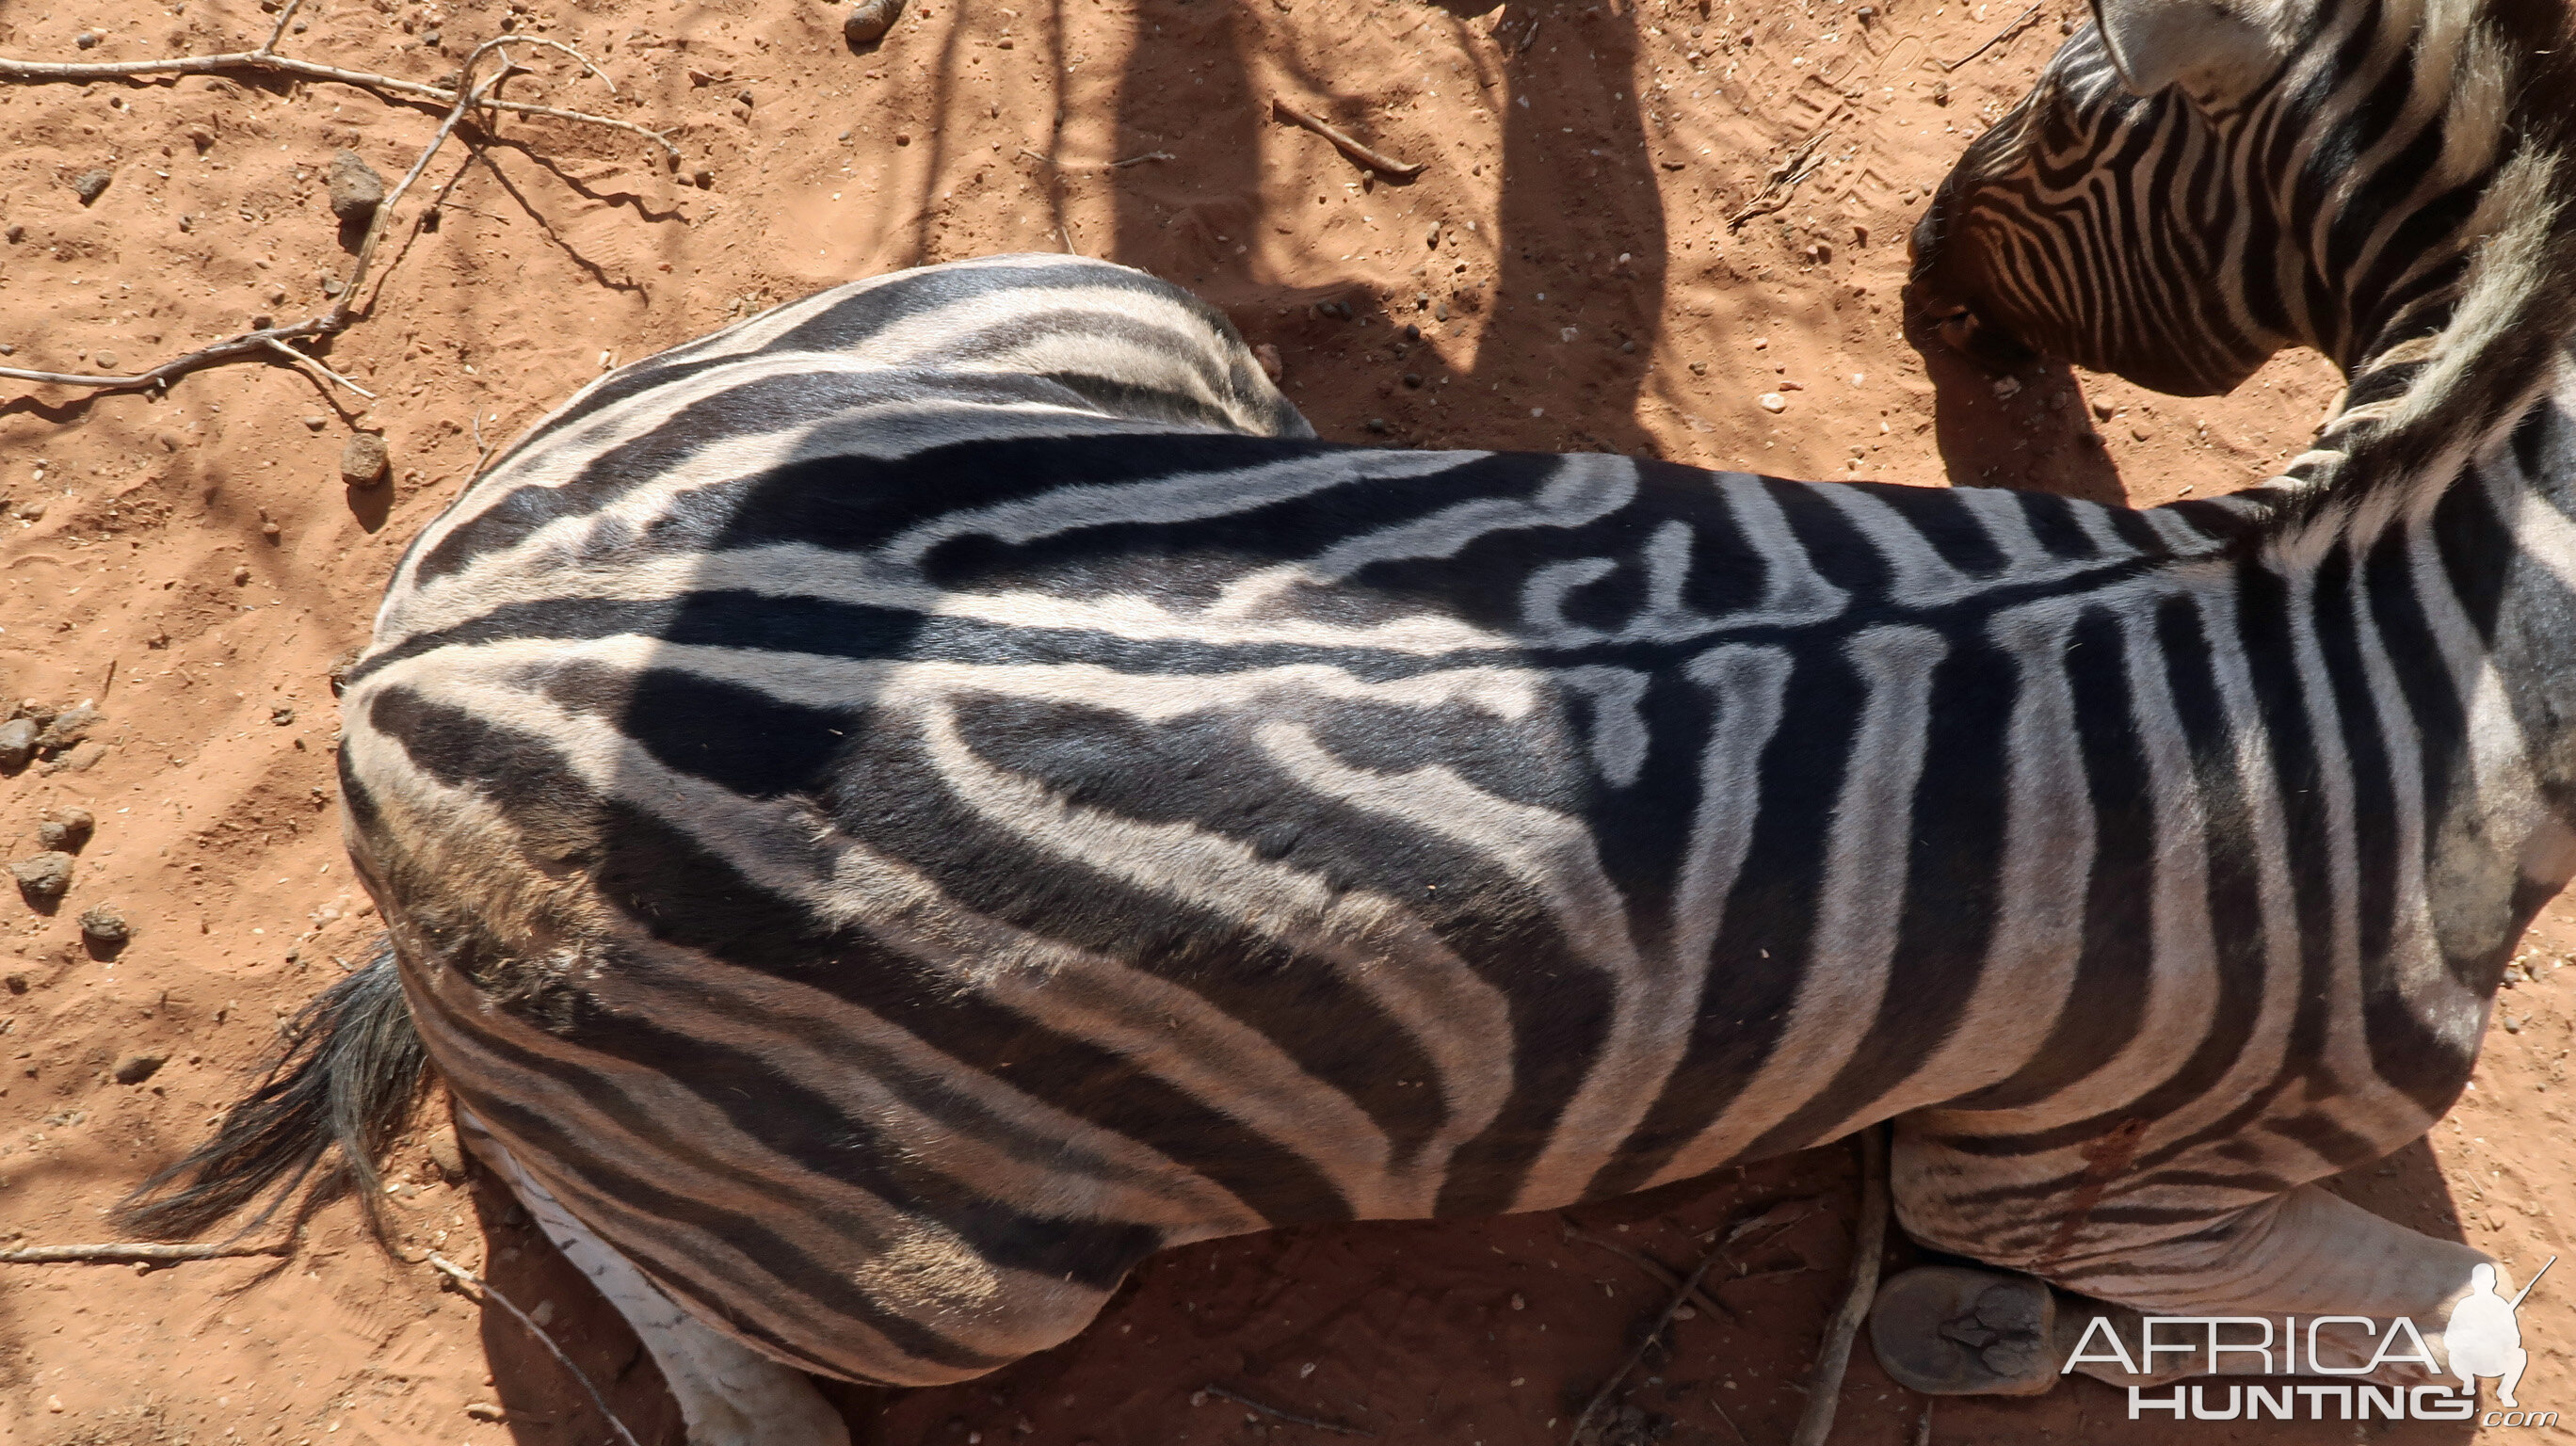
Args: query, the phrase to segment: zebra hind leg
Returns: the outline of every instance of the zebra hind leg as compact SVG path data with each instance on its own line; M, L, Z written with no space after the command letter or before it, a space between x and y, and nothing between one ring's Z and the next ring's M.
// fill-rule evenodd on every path
M2057 1304L2052 1290L2036 1277L1975 1268L1927 1265L1899 1274L1880 1287L1869 1318L1872 1348L1888 1373L1910 1389L1928 1395L2025 1395L2045 1392L2054 1385L2067 1352L2055 1343Z
M459 1108L460 1133L508 1184L543 1232L619 1311L649 1351L681 1409L691 1446L850 1446L849 1427L806 1375L702 1324L587 1228L518 1165L503 1146Z

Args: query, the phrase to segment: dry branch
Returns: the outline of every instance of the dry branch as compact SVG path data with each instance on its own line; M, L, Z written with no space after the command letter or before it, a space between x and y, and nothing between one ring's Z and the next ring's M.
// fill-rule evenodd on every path
M26 1247L0 1251L0 1264L33 1263L167 1263L232 1257L285 1255L291 1247L286 1243L250 1244L231 1243L179 1244L116 1242L111 1243Z
M1375 1433L1337 1423L1291 1413L1211 1383L1199 1388L1205 1394L1228 1400L1277 1419L1335 1434L1365 1437L1373 1437Z
M1942 63L1943 73L1952 73L1994 48L2016 36L2037 19L2042 5L2035 2L2031 7L1975 50L1955 61Z
M1284 99L1274 98L1274 117L1280 122L1299 126L1327 140L1354 162L1391 180L1408 181L1419 175L1425 166L1397 161L1374 150L1319 118L1305 112Z
M447 1276L479 1293L483 1299L501 1306L532 1334L583 1387L596 1407L626 1446L640 1446L633 1433L609 1407L603 1395L554 1340L531 1316L473 1272L432 1250L425 1253L425 1262Z
M1797 147L1769 175L1753 200L1730 216L1726 223L1730 231L1738 229L1747 221L1785 208L1799 185L1825 162L1814 155L1831 134L1830 130L1819 128Z
M287 5L267 42L254 50L125 62L49 62L0 57L0 78L35 81L79 81L250 72L337 82L385 94L453 105L461 91L421 82L307 61L277 53L274 46L297 5ZM528 116L573 120L631 132L655 142L676 166L681 154L666 135L628 121L535 103L490 98L485 107ZM567 45L538 37L512 36L511 42L540 44L575 55L592 72L607 80L597 66ZM458 84L462 88L466 78L460 73Z
M1874 1125L1861 1132L1862 1204L1849 1285L1842 1304L1828 1325L1820 1353L1806 1386L1806 1406L1789 1446L1824 1446L1831 1430L1853 1341L1873 1302L1881 1265L1890 1210L1886 1127Z
M268 41L259 50L212 57L184 57L168 61L65 64L0 59L0 79L81 80L140 74L202 72L170 69L209 60L227 62L226 68L246 68L248 62L301 74L329 70L323 78L366 84L448 103L450 109L405 176L379 202L342 288L327 311L299 322L246 331L129 376L76 374L0 366L0 379L86 387L100 391L133 391L163 387L185 373L254 356L279 356L328 385L336 383L370 399L375 395L288 342L335 335L350 326L358 315L360 290L399 202L470 111L502 109L587 122L646 135L662 146L675 163L679 153L663 136L628 122L550 107L533 107L496 98L491 92L522 70L506 47L532 45L561 52L616 89L592 59L570 45L540 37L507 35L476 45L460 66L454 91L294 61L273 54L273 45L302 0L285 5ZM486 56L498 52L503 60L499 72L478 86L473 77Z

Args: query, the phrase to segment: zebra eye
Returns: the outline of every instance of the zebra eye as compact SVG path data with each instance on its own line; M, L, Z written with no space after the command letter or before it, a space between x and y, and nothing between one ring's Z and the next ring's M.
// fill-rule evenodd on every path
M1935 331L1946 345L1964 354L1970 351L1972 343L1983 324L1972 310L1963 305L1953 312L1934 321Z

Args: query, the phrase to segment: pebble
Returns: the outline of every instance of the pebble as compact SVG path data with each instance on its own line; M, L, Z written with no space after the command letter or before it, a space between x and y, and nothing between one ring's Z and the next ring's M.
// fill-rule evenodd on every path
M496 1404L484 1402L472 1402L463 1407L464 1413L474 1420L497 1423L507 1420L507 1414L503 1407Z
M27 992L30 986L27 978L23 973L13 972L0 979L0 987L4 987L11 995L22 995Z
M1418 388L1422 386L1424 379L1420 374L1407 372L1402 377L1402 383L1409 388Z
M33 900L47 903L59 899L67 892L73 877L74 859L69 853L47 850L11 865L11 873L23 893Z
M85 740L91 727L100 721L102 716L98 709L87 702L62 711L51 720L34 741L38 752L49 754L68 748Z
M33 720L21 718L0 725L0 773L13 773L25 767L33 756L35 740L38 730Z
M1766 411L1777 414L1784 411L1787 405L1785 397L1777 392L1763 393L1757 400L1759 406Z
M103 371L112 371L118 365L118 356L116 352L103 350L94 353L92 360L95 366Z
M110 184L113 178L112 170L104 168L98 168L80 174L69 181L69 185L84 206L94 203Z
M74 38L76 47L83 50L93 49L105 38L99 32L86 30L77 34Z
M112 1076L118 1084L139 1085L149 1080L164 1064L164 1058L159 1055L128 1055L118 1060L112 1071Z
M454 1181L462 1179L465 1172L465 1164L457 1134L453 1126L443 1126L428 1135L424 1141L424 1148L433 1164L447 1180Z
M905 0L860 0L844 22L843 31L845 42L854 48L870 45L882 39L901 16Z
M88 809L72 806L53 811L37 825L37 837L40 845L44 850L78 853L92 837L95 829L95 817Z
M1365 425L1367 430L1372 434L1385 435L1389 430L1389 425L1384 418L1373 417L1368 419Z
M713 174L710 168L699 167L692 173L692 181L700 189L710 189L713 182Z
M1996 378L1992 385L1993 395L2000 399L2008 399L2018 394L2022 389L2022 384L2017 378L2010 376Z
M308 415L301 419L303 424L310 430L318 433L327 427L329 419L321 415Z
M370 488L382 484L389 471L389 453L382 438L374 433L359 432L352 434L344 446L339 465L342 478L346 485L357 488Z
M78 923L84 938L105 945L122 945L130 940L132 932L130 924L119 911L110 906L100 905L86 910L79 916Z

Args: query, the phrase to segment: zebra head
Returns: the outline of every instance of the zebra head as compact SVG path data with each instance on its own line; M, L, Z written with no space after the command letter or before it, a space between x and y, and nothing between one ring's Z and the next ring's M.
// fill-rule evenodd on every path
M2509 148L2511 55L2534 53L2525 29L2557 28L2504 0L2094 0L2096 18L2063 46L2031 93L1966 150L1914 230L1909 309L1957 349L1998 368L2042 352L2178 395L2227 391L2286 345L2313 345L2350 371L2454 299L2478 226L2478 196Z

